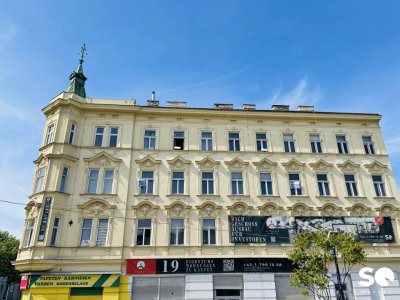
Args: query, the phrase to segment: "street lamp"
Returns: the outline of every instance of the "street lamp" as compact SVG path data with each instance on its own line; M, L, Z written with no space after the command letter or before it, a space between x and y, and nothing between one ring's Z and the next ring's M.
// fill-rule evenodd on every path
M336 274L339 287L339 300L345 300L344 294L342 280L341 282L341 277L339 269L338 261L337 256L337 252L336 245L335 245L332 250L332 252L334 259L336 270ZM329 239L331 234L340 234L337 232L333 231L329 231L328 234L328 241Z

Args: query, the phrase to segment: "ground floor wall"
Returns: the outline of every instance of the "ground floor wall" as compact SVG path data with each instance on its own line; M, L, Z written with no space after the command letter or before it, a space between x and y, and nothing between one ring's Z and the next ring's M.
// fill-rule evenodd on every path
M124 300L202 300L223 300L227 299L238 300L310 300L315 298L301 296L299 290L289 285L290 274L286 273L233 273L229 274L185 274L179 275L133 276L121 275L119 287L64 287L60 288L54 287L31 287L23 291L23 300ZM360 281L367 281L360 276L359 269L353 271L346 283L345 296L350 300L400 300L400 285L399 280L400 268L392 269L394 274L393 280L387 280L388 286L381 287L376 281L368 287L361 285ZM367 273L373 276L376 273ZM335 289L332 288L332 295Z

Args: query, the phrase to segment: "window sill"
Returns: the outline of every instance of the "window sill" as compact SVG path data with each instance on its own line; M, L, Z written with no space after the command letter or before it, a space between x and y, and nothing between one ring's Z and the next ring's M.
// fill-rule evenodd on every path
M202 198L213 198L220 197L220 194L198 194L197 197Z
M277 199L281 197L277 195L276 195L257 195L257 197L264 199Z
M227 196L233 200L242 200L247 199L251 196L247 194L243 194L245 195L229 195Z
M159 197L159 194L136 194L133 196L141 198L152 197Z
M84 194L80 194L80 196L85 197L90 197L101 198L105 198L109 197L113 198L117 196L117 194L98 194L86 193L82 193Z
M169 198L184 199L191 197L189 196L191 195L185 194L167 194L166 196Z
M350 201L354 201L367 200L367 197L361 196L348 196L344 197L344 198Z
M376 197L373 197L374 200L381 201L392 201L396 199L395 197L387 196L380 196Z
M303 200L308 199L310 198L309 195L290 195L289 194L288 199L292 200L305 201Z
M322 200L330 201L333 200L337 200L340 198L336 196L316 196L317 199Z

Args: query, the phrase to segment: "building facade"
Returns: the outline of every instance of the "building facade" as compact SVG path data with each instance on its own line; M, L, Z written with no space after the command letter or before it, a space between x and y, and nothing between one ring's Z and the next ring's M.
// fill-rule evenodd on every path
M400 287L398 276L400 269L399 227L398 210L400 200L379 124L381 116L377 114L318 112L311 107L300 107L296 110L277 105L270 110L258 110L252 105L244 105L242 109L234 109L230 104L215 104L213 108L190 108L183 102L168 101L164 107L154 98L142 106L131 100L94 99L86 97L81 59L80 68L70 76L71 83L67 91L55 97L43 110L46 120L39 156L35 161L37 169L26 209L26 219L18 256L14 264L24 275L24 299L304 299L288 283L291 268L287 261L287 253L292 249L291 240L296 224L316 225L315 220L339 220L336 230L352 230L366 239L368 256L367 265L373 268L389 267L395 272L395 280L387 287L360 285L359 268L355 268L346 287L348 299L400 299ZM270 235L257 234L256 221L266 222Z

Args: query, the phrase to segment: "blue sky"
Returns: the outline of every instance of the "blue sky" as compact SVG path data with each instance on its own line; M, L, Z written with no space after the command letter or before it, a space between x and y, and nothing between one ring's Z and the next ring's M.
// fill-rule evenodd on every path
M84 68L87 79L86 89L88 97L135 99L143 105L155 89L160 100L185 100L192 106L207 107L216 102L234 103L237 108L243 103L256 103L258 108L269 108L272 103L297 105L312 104L320 111L378 112L384 116L381 125L397 180L400 183L400 135L399 131L400 59L400 1L234 1L72 1L21 1L2 1L0 6L0 129L2 133L0 141L0 199L26 203L31 189L34 172L33 160L37 158L44 122L41 110L51 99L67 87L69 74L77 67L79 48L84 41L88 47ZM24 218L23 206L0 203L0 228L20 237Z

